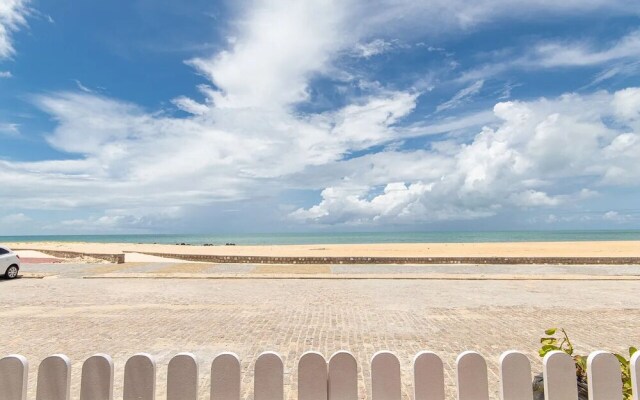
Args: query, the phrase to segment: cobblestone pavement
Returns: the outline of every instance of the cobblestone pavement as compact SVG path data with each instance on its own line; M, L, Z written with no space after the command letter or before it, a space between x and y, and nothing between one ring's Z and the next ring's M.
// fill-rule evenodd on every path
M32 264L23 266L22 272L31 273L41 273L66 277L94 276L107 273L130 274L142 273L149 274L169 274L173 273L234 275L241 274L310 274L361 275L372 274L389 276L394 275L410 276L412 274L482 275L489 276L493 275L566 276L586 275L591 276L623 276L640 278L640 265L454 265L317 265L236 264L186 263L135 262L122 264Z
M460 352L470 349L480 351L489 362L492 398L497 398L497 361L501 351L518 348L530 354L535 372L542 368L535 353L540 335L547 327L562 326L567 329L579 351L586 352L597 349L624 351L627 345L640 345L640 281L460 281L420 280L265 280L77 279L79 269L92 270L103 266L78 266L55 278L0 281L0 354L19 353L28 357L31 365L30 398L35 398L35 372L40 361L49 354L66 353L73 361L72 398L78 398L81 362L98 351L112 355L116 364L116 398L121 398L124 363L129 356L142 351L150 353L158 359L158 398L165 396L166 365L171 357L181 351L191 351L199 358L201 374L201 399L208 399L209 367L214 356L223 351L236 351L244 364L243 396L251 400L253 362L262 351L275 350L284 357L287 400L296 398L296 361L307 350L319 351L327 357L339 349L350 350L355 354L360 366L360 397L368 398L369 360L376 351L387 349L398 354L402 366L404 399L412 398L411 359L420 350L435 350L445 362L448 395L454 399L455 358Z

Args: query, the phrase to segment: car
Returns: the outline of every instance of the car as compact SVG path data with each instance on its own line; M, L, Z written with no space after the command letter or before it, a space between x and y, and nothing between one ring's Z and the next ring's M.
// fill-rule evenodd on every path
M4 277L7 279L15 279L18 275L20 267L20 257L15 253L8 248L0 246L0 274L4 273Z

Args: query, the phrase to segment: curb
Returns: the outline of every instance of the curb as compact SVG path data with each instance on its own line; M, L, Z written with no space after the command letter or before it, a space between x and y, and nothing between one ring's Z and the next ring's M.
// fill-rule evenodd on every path
M204 280L211 279L215 280L268 279L343 280L435 280L468 281L640 281L640 276L630 275L609 276L595 275L514 275L497 274L493 275L470 274L466 275L460 274L406 274L402 275L384 274L238 274L234 275L224 274L182 274L178 273L168 274L140 273L130 273L128 274L106 274L85 276L81 279L163 279Z

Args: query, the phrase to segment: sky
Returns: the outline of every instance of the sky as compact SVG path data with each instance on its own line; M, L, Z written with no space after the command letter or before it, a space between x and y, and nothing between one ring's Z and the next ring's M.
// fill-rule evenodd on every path
M0 235L37 234L201 233L250 232L625 229L640 229L640 2L633 0L305 0L168 1L148 0L0 0Z

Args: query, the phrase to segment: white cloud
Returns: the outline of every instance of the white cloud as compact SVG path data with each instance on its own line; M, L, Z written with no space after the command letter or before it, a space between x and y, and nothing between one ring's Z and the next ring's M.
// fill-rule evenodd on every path
M440 112L449 109L455 108L467 101L473 96L481 91L484 84L484 80L478 80L471 85L458 91L451 99L441 104L436 107L436 112Z
M630 219L628 215L623 215L616 211L607 211L602 217L604 220L616 222L626 222Z
M173 104L180 109L188 113L195 115L201 115L206 113L209 111L209 107L205 104L198 103L192 99L185 96L180 96L172 100Z
M257 191L271 195L281 189L282 183L265 189L266 179L276 180L314 165L324 165L337 161L351 151L390 141L398 137L394 125L414 109L417 93L391 92L360 99L359 104L352 104L336 111L308 116L301 116L283 111L248 109L225 109L209 108L207 113L186 118L176 118L148 113L139 107L94 94L61 92L54 95L39 96L34 100L40 108L54 116L58 126L47 140L56 149L82 156L75 160L28 162L0 161L0 179L17 194L1 199L6 207L64 209L82 207L151 207L158 203L176 206L199 205L222 200L238 200L254 196Z
M404 0L374 0L363 2L356 2L353 14L357 16L357 29L365 33L375 32L379 37L381 33L387 33L420 36L427 34L437 35L442 33L453 34L457 32L469 32L483 25L490 24L504 18L514 21L582 14L595 14L599 16L614 15L640 15L640 6L628 0L567 0L563 1L543 0L436 0L425 1Z
M188 61L211 83L199 86L201 100L179 95L171 102L190 116L178 117L147 110L137 105L89 92L59 92L36 96L33 102L58 124L46 139L58 152L70 154L69 159L26 162L0 160L0 180L7 189L0 194L0 209L80 210L90 217L67 219L65 227L93 226L105 231L150 226L188 209L225 202L274 197L286 189L322 190L323 199L315 206L293 212L297 220L325 223L371 223L397 220L404 223L429 220L471 219L492 215L511 207L553 207L581 198L582 188L564 189L559 182L579 177L590 187L601 185L634 185L640 174L633 161L639 147L635 104L638 88L613 94L599 93L589 96L566 95L558 99L498 104L494 109L456 119L441 119L402 124L414 111L421 93L415 90L387 89L381 84L360 88L364 94L350 99L339 109L318 113L302 113L295 106L309 99L310 80L321 74L339 75L334 60L361 43L371 45L365 54L384 50L388 40L399 32L411 36L412 26L425 28L420 35L463 30L504 17L529 18L532 13L617 10L622 2L593 0L497 2L493 1L376 1L372 3L330 0L250 2L242 17L231 26L227 50ZM445 137L422 149L403 151L396 145L406 139L453 132L464 131L465 135ZM480 78L439 109L453 108L483 89ZM10 0L13 7L24 8L24 2ZM387 150L360 155L378 146ZM25 21L16 19L12 26L18 28Z
M13 77L12 73L9 71L0 71L0 78L9 78Z
M353 50L353 54L358 57L368 58L388 52L394 48L394 43L380 38L364 43L357 43Z
M516 205L526 207L549 206L556 206L562 203L568 196L549 196L547 193L535 190L530 189L522 192L515 193L510 196L510 200Z
M543 67L589 66L592 65L598 65L617 60L632 58L636 59L640 57L640 29L625 35L613 44L607 45L602 48L596 48L592 44L580 42L574 43L551 42L547 43L542 43L535 46L533 54L530 55L531 61Z
M82 84L82 82L76 79L74 79L74 83L75 81L77 88L86 93L93 93L95 92L91 89Z
M333 53L347 45L343 40L345 6L339 1L297 1L287 0L264 2L256 5L238 25L242 28L235 37L230 49L219 53L209 58L196 58L189 62L221 90L212 93L212 102L219 108L278 108L307 99L307 83L312 74L323 71Z
M621 65L608 68L595 78L593 84L620 74L628 74L637 71L637 61L640 57L640 30L636 30L625 35L614 42L596 45L593 41L579 41L559 40L538 42L528 46L524 53L519 54L513 49L507 49L496 52L498 58L493 62L465 71L457 80L461 82L475 81L479 79L486 79L512 69L542 69L599 66L617 62Z
M17 213L15 214L11 214L0 217L0 223L3 224L10 225L24 223L31 221L31 218L26 215L22 213Z
M307 209L300 209L291 214L293 219L327 224L346 223L370 224L385 223L410 223L476 218L494 215L509 209L570 206L593 196L595 189L613 186L638 186L640 171L635 160L640 152L639 105L640 88L631 88L614 93L600 92L589 95L568 94L555 99L542 99L531 102L499 102L494 108L494 114L502 121L494 128L485 127L468 143L457 143L446 140L433 146L432 151L398 152L385 152L363 157L363 163L351 160L342 163L341 178L330 183L325 180L326 187L318 204ZM362 164L367 165L376 174L362 174ZM405 159L412 167L409 171L399 159ZM572 189L567 183L582 185Z
M26 26L26 20L25 18L28 12L27 6L28 0L3 0L0 4L0 60L12 56L15 52L12 41L12 33L24 26Z
M15 136L19 136L20 132L19 125L15 123L0 123L0 135Z

